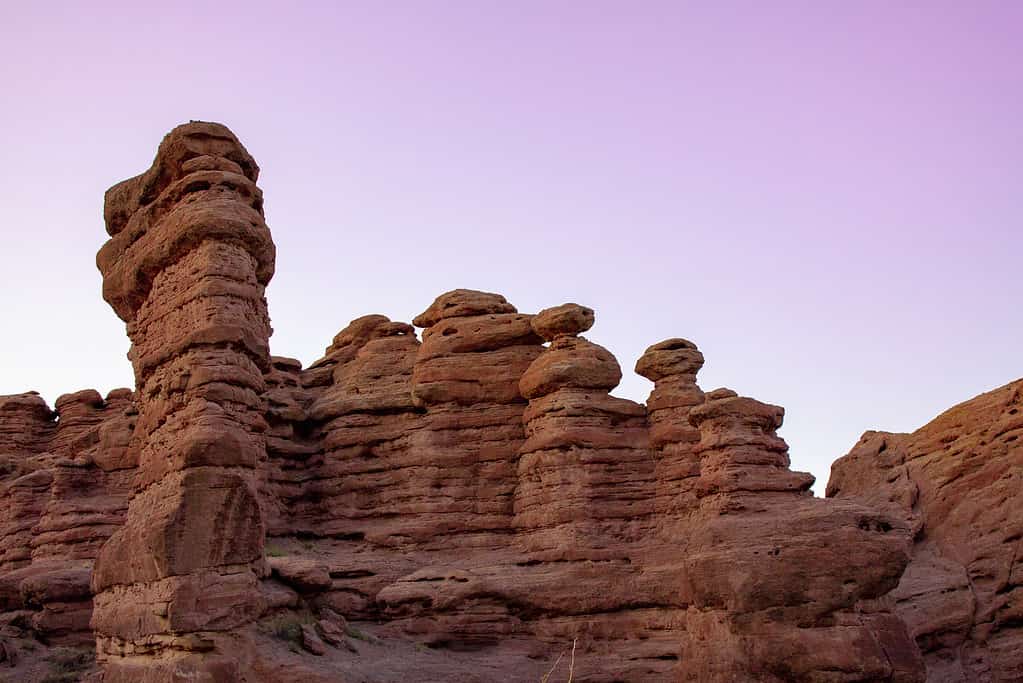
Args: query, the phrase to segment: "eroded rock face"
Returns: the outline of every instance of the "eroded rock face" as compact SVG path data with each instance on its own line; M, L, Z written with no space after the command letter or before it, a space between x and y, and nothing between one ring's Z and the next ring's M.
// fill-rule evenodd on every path
M126 446L133 429L134 412L130 390L113 390L105 399L92 389L59 397L53 411L34 393L0 397L0 614L0 637L34 637L56 646L92 644L95 638L89 624L93 608L90 580L93 563L103 543L123 524L133 475L132 454ZM17 649L11 641L7 646L14 653Z
M442 294L409 324L370 314L350 322L311 366L269 352L269 321L263 294L274 269L274 247L263 219L256 163L229 131L219 124L191 123L167 135L150 170L109 190L105 207L109 240L98 256L105 298L127 324L137 388L101 395L89 390L60 397L53 410L31 392L0 399L0 667L17 663L16 679L38 680L21 655L31 647L94 646L98 681L524 681L572 679L582 681L922 681L925 655L932 680L1011 680L1018 663L1018 534L1017 390L921 436L870 435L836 469L831 502L811 497L809 475L790 471L786 443L776 435L784 411L724 389L705 393L696 382L705 358L692 342L675 337L649 347L635 370L655 383L646 405L611 396L623 374L611 352L581 335L594 324L594 311L575 302L525 314L499 294L462 289ZM959 459L934 455L951 442ZM965 502L974 489L986 492L982 501Z
M271 369L267 342L270 334L264 291L274 268L274 247L262 216L262 196L255 184L259 168L229 130L217 124L193 123L176 128L165 139L150 170L109 190L106 205L107 228L111 237L96 259L104 278L104 297L128 326L137 391L138 417L132 440L139 454L133 493L124 523L101 549L92 574L95 606L92 622L106 681L137 680L141 670L150 681L238 679L241 675L220 634L243 626L261 613L258 584L264 572L264 521L257 491L256 465L265 460L264 373ZM209 642L201 655L195 653L195 638Z
M602 347L576 335L593 324L593 310L569 304L539 312L532 327L552 341L524 372L519 382L520 393L530 401L524 416L527 440L519 448L516 522L531 558L553 560L594 560L618 554L615 546L641 536L638 526L647 526L652 512L649 496L654 465L649 450L644 406L608 394L621 380L622 372L615 357Z
M837 501L856 500L896 516L915 531L912 559L893 595L897 612L907 624L926 661L929 681L1023 681L1023 450L1023 380L1019 380L954 407L912 434L866 432L850 453L834 463L826 494Z
M868 507L851 503L833 504L810 496L811 475L789 471L786 444L774 433L782 424L783 410L721 389L706 394L706 402L690 411L690 423L699 429L700 441L693 447L701 469L695 488L698 501L687 526L689 533L682 551L684 589L691 594L689 627L683 650L692 663L685 673L686 680L812 680L825 670L833 680L923 681L919 657L905 630L881 599L896 585L905 566L912 535L908 526Z

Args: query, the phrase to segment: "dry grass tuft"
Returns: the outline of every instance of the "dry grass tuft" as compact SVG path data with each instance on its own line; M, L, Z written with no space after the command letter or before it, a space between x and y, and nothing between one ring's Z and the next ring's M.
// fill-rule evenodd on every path
M567 683L572 683L574 675L574 668L575 656L578 638L574 638L572 646ZM557 658L549 671L541 678L541 683L549 683L550 678L563 658L566 652L564 650Z

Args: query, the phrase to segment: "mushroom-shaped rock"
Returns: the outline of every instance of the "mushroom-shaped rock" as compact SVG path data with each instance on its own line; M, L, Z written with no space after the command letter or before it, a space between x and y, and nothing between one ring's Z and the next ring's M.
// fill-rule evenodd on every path
M445 405L467 406L484 403L508 404L521 402L518 383L526 369L543 350L542 341L533 331L530 315L515 313L516 309L503 296L469 290L456 290L439 296L428 310L413 320L417 326L430 325L422 334L423 342L417 355L412 381L412 395L416 405L421 407Z
M618 385L622 377L621 369L616 359L608 350L581 337L562 336L554 340L546 351L531 364L519 382L519 387L523 396L530 399L541 397L563 388L577 388L609 391Z
M573 303L568 303L545 309L535 315L532 321L533 330L545 340L551 341L560 336L575 336L590 329L594 323L595 316L592 309Z
M694 445L700 441L700 431L690 424L690 411L704 401L704 395L696 381L697 374L704 362L703 356L694 343L680 338L671 338L650 346L636 364L635 369L637 373L653 381L655 385L647 401L650 446L654 451L656 460L655 510L658 515L658 526L669 538L685 531L678 528L686 519L696 501L695 490L700 471L699 458L694 452Z
M523 417L528 438L520 448L518 466L519 484L515 493L516 527L521 531L523 544L532 559L560 560L610 558L618 551L608 546L606 539L628 537L651 512L653 462L648 449L648 432L645 406L607 394L621 379L621 369L613 355L604 348L581 337L560 334L528 368L519 383L520 393L530 401Z
M704 361L703 355L694 343L680 338L674 338L660 342L649 347L636 363L635 371L642 376L655 382L664 378L676 375L695 375L702 368Z
M422 313L413 319L413 324L418 327L425 328L430 327L443 320L450 318L481 315L497 313L516 313L517 309L507 301L505 297L498 294L466 289L456 289L441 295Z

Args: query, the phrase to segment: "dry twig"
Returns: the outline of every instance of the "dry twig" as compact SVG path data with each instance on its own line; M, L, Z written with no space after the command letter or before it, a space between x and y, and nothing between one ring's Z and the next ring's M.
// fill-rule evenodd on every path
M549 671L541 678L541 683L548 683L550 677L563 657L565 653L564 650L558 657Z
M574 638L573 642L569 667L569 675L567 683L572 683L574 672L574 668L575 654L578 638ZM551 676L564 656L565 652L564 650L557 658L549 671L541 678L541 683L548 683Z

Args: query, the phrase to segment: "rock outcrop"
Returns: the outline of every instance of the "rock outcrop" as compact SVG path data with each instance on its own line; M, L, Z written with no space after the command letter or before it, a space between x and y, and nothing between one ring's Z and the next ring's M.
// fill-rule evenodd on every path
M1003 417L995 426L989 405L920 436L870 436L837 468L830 502L812 497L810 475L791 471L778 408L721 389L704 394L696 380L705 358L693 343L676 337L650 346L635 369L655 383L646 405L611 395L623 372L611 352L582 336L594 323L594 310L571 302L528 315L498 294L462 289L442 294L410 324L371 314L350 322L311 366L269 352L270 325L263 293L274 271L274 248L263 215L255 161L223 125L191 122L167 135L150 170L109 190L105 210L110 239L98 255L105 298L127 325L137 387L103 396L88 390L60 397L52 410L34 393L0 397L0 664L22 680L41 681L38 663L66 648L88 646L98 661L77 650L92 681L538 681L923 681L925 658L932 681L954 671L1005 681L1018 671L1019 495L1017 392L995 400ZM938 460L936 444L982 455ZM982 501L966 502L966 489L986 491Z
M647 401L650 447L655 457L654 509L661 534L671 538L685 531L689 513L693 511L697 502L696 487L700 473L700 460L694 449L700 438L700 431L690 423L690 412L704 402L704 393L696 383L697 374L704 364L704 357L691 341L676 338L663 341L648 348L636 365L636 372L654 382L654 388Z
M787 446L774 432L781 426L783 410L721 389L708 393L704 403L690 412L690 422L700 430L700 442L693 448L701 463L695 489L699 501L687 525L689 533L682 554L684 589L692 595L683 659L688 652L693 665L684 673L687 680L813 680L825 671L834 680L922 681L920 659L901 624L880 599L896 585L906 563L911 538L909 528L865 506L850 503L832 504L809 495L812 476L788 470Z
M867 431L849 454L834 463L826 494L837 501L856 500L900 519L916 533L911 562L892 596L897 614L904 620L926 660L928 681L949 682L981 681L1002 682L1023 680L1023 447L1023 380L1019 380L954 407L910 435Z
M125 522L101 549L91 576L96 601L92 622L106 681L231 680L241 676L229 639L222 636L254 620L261 611L258 583L265 571L263 551L265 529L256 483L256 465L265 459L264 373L271 369L268 345L270 330L263 291L274 269L274 247L263 219L261 193L255 184L259 167L224 126L195 123L180 127L166 137L150 170L108 190L105 211L110 238L96 258L104 279L103 296L128 325L139 412L132 439L139 460Z
M652 513L650 494L654 464L649 452L645 406L609 395L623 377L617 360L608 350L577 335L593 325L593 310L570 304L539 312L531 326L550 344L522 373L518 390L530 403L523 417L527 438L519 449L518 476L515 504L516 522L531 558L549 560L593 560L616 553L623 543L640 536L635 526L648 524Z

